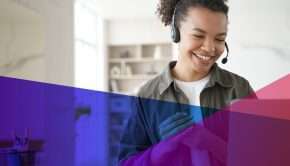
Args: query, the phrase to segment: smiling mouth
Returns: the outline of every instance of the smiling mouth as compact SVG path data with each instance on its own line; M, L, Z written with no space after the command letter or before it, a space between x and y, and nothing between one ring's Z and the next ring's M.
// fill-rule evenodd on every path
M193 53L192 54L192 55L203 61L208 62L214 57L204 56Z

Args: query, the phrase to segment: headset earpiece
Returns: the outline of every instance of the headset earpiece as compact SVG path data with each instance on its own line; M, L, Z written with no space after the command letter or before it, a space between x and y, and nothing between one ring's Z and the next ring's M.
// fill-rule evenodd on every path
M178 27L175 22L176 8L175 8L173 13L171 25L171 36L172 40L174 43L178 43L180 40L180 32Z
M180 40L180 33L178 28L175 24L174 26L174 22L171 26L171 36L172 40L174 43L178 43Z

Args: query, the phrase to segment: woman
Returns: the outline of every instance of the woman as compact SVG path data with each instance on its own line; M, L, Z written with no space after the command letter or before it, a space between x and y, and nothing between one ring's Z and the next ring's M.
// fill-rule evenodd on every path
M171 62L163 73L148 82L139 90L138 97L135 101L135 106L121 141L121 146L119 158L123 165L226 165L226 139L225 134L217 133L212 126L217 126L218 122L210 126L203 123L205 119L212 116L220 109L231 103L233 100L249 96L253 91L247 80L235 74L220 68L216 62L225 50L228 50L226 42L228 19L228 7L224 0L161 0L157 10L163 24L171 26L173 42L178 43L178 58L177 62ZM181 107L173 106L172 103L159 103L155 100L178 103ZM188 104L203 107L200 109L195 109L186 107ZM221 62L226 63L226 56Z

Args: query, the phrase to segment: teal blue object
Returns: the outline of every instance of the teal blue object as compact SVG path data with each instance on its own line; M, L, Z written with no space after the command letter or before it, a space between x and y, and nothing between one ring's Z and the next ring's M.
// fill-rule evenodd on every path
M161 140L167 139L168 138L178 133L187 128L193 124L193 120L191 115L186 113L177 113L172 116L169 117L162 122L161 123L159 126L159 133Z
M200 106L191 106L191 113L192 119L194 124L201 124L202 126L203 122L203 118L202 111Z

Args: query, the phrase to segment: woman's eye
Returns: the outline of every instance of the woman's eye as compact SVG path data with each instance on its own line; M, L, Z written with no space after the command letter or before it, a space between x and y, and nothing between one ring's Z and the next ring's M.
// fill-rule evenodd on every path
M216 41L220 42L224 42L226 40L224 39L216 39Z
M201 35L192 35L196 38L199 38L200 39L204 37Z

